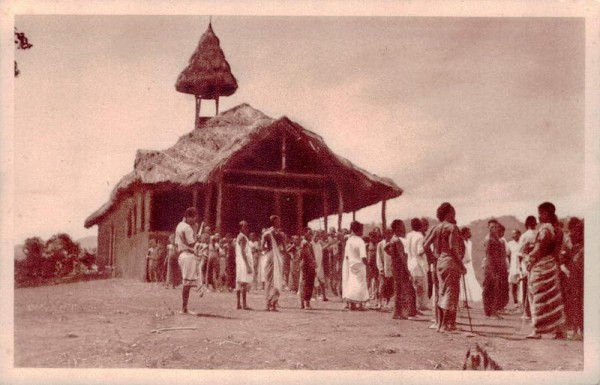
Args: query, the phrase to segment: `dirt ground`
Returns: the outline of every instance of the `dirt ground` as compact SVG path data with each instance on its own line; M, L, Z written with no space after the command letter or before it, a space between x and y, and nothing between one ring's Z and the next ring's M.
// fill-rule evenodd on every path
M397 321L391 319L391 313L372 310L357 312L345 311L339 297L332 297L329 302L317 300L312 311L297 309L297 296L286 291L280 301L281 311L277 313L263 311L264 291L251 291L248 302L254 311L235 310L235 294L208 292L202 299L192 290L189 309L200 312L199 316L177 315L181 301L181 288L169 289L152 284L122 279L110 279L44 287L15 289L15 367L60 368L148 368L209 369L362 369L370 370L409 369L461 369L464 356L469 346L477 342L506 370L583 370L583 345L581 341L553 340L548 335L541 340L525 340L524 336L531 331L529 324L522 329L519 315L508 315L504 320L491 321L484 318L480 303L471 309L472 325L476 335L468 337L469 323L465 309L459 312L458 326L465 332L454 334L438 333L428 328L431 316L430 312L416 321ZM187 326L190 330L157 331L157 329Z

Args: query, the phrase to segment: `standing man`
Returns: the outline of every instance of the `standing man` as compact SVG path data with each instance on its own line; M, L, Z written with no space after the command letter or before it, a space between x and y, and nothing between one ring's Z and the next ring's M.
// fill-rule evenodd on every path
M302 239L299 246L299 250L297 254L299 263L299 279L298 292L301 309L312 309L310 302L313 293L316 273L316 264L314 252L312 245L313 233L311 229L307 227L304 232L304 239Z
M365 242L362 238L363 230L363 226L360 222L354 221L350 227L351 231L350 235L345 243L344 252L344 257L342 269L342 295L343 299L349 306L350 310L360 310L364 310L364 305L369 299L366 276L367 263L366 248Z
M179 253L178 261L183 276L182 309L179 314L185 314L196 315L195 312L188 311L188 305L189 295L191 287L196 287L199 274L199 262L194 252L194 246L196 241L194 227L197 226L197 211L195 207L190 207L186 209L183 220L177 225L175 233L175 243Z
M503 300L501 292L502 288L502 280L504 276L503 271L506 271L505 254L505 250L504 246L500 240L500 225L496 220L492 219L488 223L489 234L486 238L484 245L485 253L485 257L483 261L484 274L483 291L483 302L485 315L489 318L502 319L502 317L498 314L502 307L501 305Z
M536 228L537 226L537 221L535 216L528 216L525 221L525 226L526 230L522 235L519 242L520 246L519 252L520 254L520 263L522 278L522 291L523 313L522 318L527 319L531 318L530 300L529 296L528 281L528 273L526 265L529 262L523 257L533 250L537 234Z
M465 268L462 261L465 252L463 239L460 231L456 223L456 213L454 208L449 202L444 202L438 207L436 215L438 219L441 223L432 229L431 237L425 240L424 248L426 248L433 244L437 259L436 263L437 269L438 287L437 304L437 331L452 331L456 329L456 317L458 305L460 289L460 281L461 275L465 273Z
M521 236L521 232L516 228L512 233L512 238L507 244L508 248L509 270L508 282L510 286L510 292L513 299L514 309L518 309L519 298L518 291L519 283L521 279L520 274L520 264L519 251L520 245L519 241Z
M280 218L276 215L271 215L270 220L273 225L264 232L261 241L262 248L265 252L266 263L265 264L265 275L266 311L277 311L278 301L283 284L283 262L282 253L285 249L283 235L280 230L281 226Z
M377 245L377 265L380 277L379 276L378 301L377 308L381 309L383 299L386 303L386 308L389 308L389 302L394 293L394 285L392 269L392 260L390 255L385 250L386 245L391 239L393 234L389 228L384 231L384 237Z
M401 220L396 219L391 224L393 236L385 247L385 251L391 256L395 298L395 306L392 319L416 319L417 312L416 305L416 297L410 273L408 269L407 258L401 238L405 236L406 232L404 224Z
M367 258L368 262L367 271L367 282L369 291L370 299L375 299L378 303L379 272L377 266L377 245L382 238L379 228L375 228L374 230L370 232L368 239L367 248Z
M326 293L326 285L325 264L326 258L325 258L321 241L321 235L319 232L315 232L311 244L313 251L315 259L316 265L316 270L315 287L319 288L319 291L321 291L323 301L328 301Z
M501 272L500 303L500 311L504 312L505 307L509 304L509 265L508 256L509 252L508 243L504 236L506 229L502 224L498 223L499 227L499 238L501 243L502 243L504 255L503 262L504 260L504 268Z
M423 246L424 238L423 234L420 232L421 228L421 221L418 217L411 220L411 231L406 236L408 260L408 268L411 275L414 289L416 294L417 308L419 310L429 310L427 303L428 299L427 292L427 272L429 269Z
M251 310L251 308L247 306L247 302L246 300L248 289L254 279L252 267L253 266L251 245L248 237L249 229L248 224L244 219L240 223L240 232L237 237L235 243L236 265L236 285L237 309L242 309L242 305L240 303L240 295L242 300L244 310Z

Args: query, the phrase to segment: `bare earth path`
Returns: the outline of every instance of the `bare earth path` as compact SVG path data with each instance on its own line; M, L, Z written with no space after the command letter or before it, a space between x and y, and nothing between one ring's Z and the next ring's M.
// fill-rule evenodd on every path
M181 291L131 280L111 279L56 286L20 289L15 290L15 367L142 368L215 369L451 369L461 369L464 354L470 345L478 341L505 370L583 370L583 343L578 341L545 339L533 341L523 339L530 331L528 324L520 334L521 322L517 314L500 321L491 321L484 318L480 307L471 310L476 337L468 338L465 333L441 334L428 329L430 313L416 321L393 321L390 313L373 311L355 312L343 311L340 299L334 296L329 302L316 301L313 312L297 309L297 297L286 291L280 301L281 311L277 313L263 311L263 291L250 292L249 304L255 311L234 310L236 296L232 293L207 293L202 299L193 291L189 308L201 313L198 317L178 315ZM469 331L467 315L464 309L459 313L459 328ZM197 328L189 330L155 331L157 328Z

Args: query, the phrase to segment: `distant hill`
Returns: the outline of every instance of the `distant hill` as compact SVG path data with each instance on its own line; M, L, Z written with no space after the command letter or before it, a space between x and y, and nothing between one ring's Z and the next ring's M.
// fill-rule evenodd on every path
M81 238L75 241L80 244L81 247L89 251L93 251L97 250L98 240L97 241L97 236L86 236L88 237Z

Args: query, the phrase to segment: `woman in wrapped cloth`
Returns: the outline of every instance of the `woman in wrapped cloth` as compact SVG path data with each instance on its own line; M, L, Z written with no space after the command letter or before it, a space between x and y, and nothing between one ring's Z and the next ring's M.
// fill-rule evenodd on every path
M194 252L194 246L196 241L195 236L195 232L193 226L197 225L197 210L193 207L189 207L185 212L183 220L177 226L175 233L175 243L179 252L178 262L182 273L183 280L182 303L182 309L179 314L197 314L188 310L188 304L190 289L198 285L199 269L199 261Z
M561 339L565 337L563 329L565 319L563 298L560 285L559 267L560 255L563 239L563 233L555 213L555 206L549 202L545 202L538 206L539 221L542 225L538 231L533 250L524 256L527 263L529 274L529 291L531 300L531 307L534 331L526 338L539 339L544 334L554 333L554 339Z
M362 238L363 232L363 225L359 222L355 221L350 224L351 233L345 244L344 251L344 256L342 268L342 293L343 299L349 306L349 310L364 310L364 305L369 299L366 275L367 264L366 245Z
M574 332L573 339L583 339L583 318L584 314L583 310L584 268L584 222L578 218L574 217L568 221L568 228L572 245L567 254L564 268L566 276L565 293L565 311L567 318L567 324Z
M237 309L251 310L251 308L247 306L247 301L246 301L248 289L253 281L254 277L252 268L253 264L252 251L249 238L248 237L249 229L247 221L242 220L240 223L240 232L237 237L235 242L236 264L236 285ZM240 302L240 295L242 300L243 306Z
M394 284L395 302L395 306L392 319L404 319L415 320L417 315L416 296L407 262L408 257L405 251L403 242L401 238L405 236L406 230L404 223L400 220L396 219L391 224L393 235L385 247L385 252L391 256L392 273Z
M301 309L312 309L310 302L313 292L316 273L316 264L314 252L312 245L313 233L310 228L305 228L304 233L304 237L301 241L298 255L300 264L299 285L298 291Z
M437 255L437 266L438 288L439 292L437 302L438 318L437 331L452 331L456 330L456 315L458 306L460 287L460 281L461 275L465 274L466 270L462 260L465 253L465 244L459 228L456 224L455 215L455 210L450 203L444 202L437 210L437 218L441 222L430 235L431 239L426 239L425 243L425 247L429 247L429 244L433 244L435 256Z
M266 311L277 311L278 301L283 285L283 264L282 251L284 248L284 239L280 230L281 224L279 216L273 214L270 218L272 226L265 231L261 240L261 244L265 253L266 262L265 263L265 284L266 300Z

